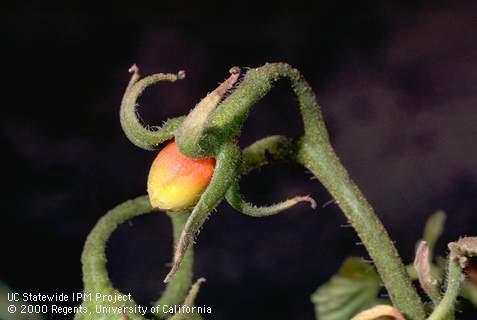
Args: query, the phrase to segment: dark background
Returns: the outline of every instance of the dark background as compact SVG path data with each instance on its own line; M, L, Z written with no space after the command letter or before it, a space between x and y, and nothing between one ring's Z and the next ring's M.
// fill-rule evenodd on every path
M226 77L230 66L253 67L267 62L286 61L301 70L317 94L337 152L382 219L407 263L412 261L414 244L420 237L426 218L438 208L449 213L445 233L437 249L445 255L445 244L461 236L477 234L477 110L477 6L471 1L398 1L345 2L317 2L315 8L292 9L287 2L280 2L260 13L243 3L220 3L228 12L217 13L214 6L182 9L178 7L140 9L115 6L107 10L55 9L28 3L4 8L2 20L7 23L2 36L3 65L2 114L0 121L2 153L2 202L0 279L19 292L73 292L82 290L80 256L85 237L99 218L116 204L145 193L145 181L154 153L145 152L130 144L120 129L118 114L119 102L129 77L127 69L136 62L144 73L188 71L186 80L173 84L162 84L146 92L140 112L147 123L156 124L169 117L184 114ZM209 304L214 312L206 319L314 319L309 295L333 274L347 255L366 255L352 229L341 227L347 223L335 204L313 211L303 204L279 216L262 219L248 218L222 204L198 237L195 274L209 279L200 292L198 305ZM171 231L166 216L152 213L120 227L113 235L109 249L109 269L115 285L145 304L159 297L171 252ZM298 194L312 194L321 206L331 199L327 192L301 168L275 164L256 172L244 179L242 187L248 199L263 204ZM303 127L287 82L280 83L253 111L240 140L242 147L263 136L278 133L299 137ZM468 319L474 319L477 312L464 305Z

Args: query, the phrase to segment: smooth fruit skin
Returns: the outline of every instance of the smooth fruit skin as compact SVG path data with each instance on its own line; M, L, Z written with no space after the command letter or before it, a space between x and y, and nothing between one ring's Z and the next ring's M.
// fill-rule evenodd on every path
M212 158L193 159L181 154L175 141L172 141L163 148L159 153L152 164L148 178L148 192L151 204L155 208L163 210L172 211L182 210L194 206L210 182L213 175L216 161Z

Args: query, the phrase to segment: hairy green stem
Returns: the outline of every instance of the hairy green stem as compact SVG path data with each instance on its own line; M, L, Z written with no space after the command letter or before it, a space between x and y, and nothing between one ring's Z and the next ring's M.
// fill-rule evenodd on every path
M460 290L461 285L462 281L462 268L459 262L459 258L451 253L449 259L448 271L447 276L447 287L444 295L442 299L427 320L448 320L454 318L455 303Z
M344 213L358 234L374 262L393 303L405 316L412 320L424 319L425 313L421 301L408 276L397 251L384 227L372 208L358 188L349 177L330 145L319 145L305 138L302 143L298 156L299 161L315 175L328 190Z
M89 299L84 299L83 305L96 315L96 318L101 319L95 311L96 306L102 307L115 306L136 307L135 301L122 301L110 302L96 301L95 296L97 293L110 295L121 294L118 290L114 288L109 277L107 269L106 245L109 238L116 228L122 223L132 218L152 211L147 197L143 196L135 199L124 202L111 210L100 219L88 236L84 247L81 259L82 263L84 288L85 294L91 294L93 298ZM78 312L75 316L75 320L89 320L91 317L86 313L82 313ZM132 320L145 320L140 314L131 314L127 316ZM120 319L121 314L114 314L111 319Z
M332 148L321 112L312 89L297 70L284 63L267 64L262 67L250 70L235 91L219 105L210 122L209 135L205 135L204 139L215 139L217 144L234 138L239 134L243 124L253 106L260 99L272 88L273 83L281 78L288 78L297 97L304 124L305 134L299 146L298 161L312 172L328 190L334 198L358 234L373 260L394 305L411 320L421 320L425 318L424 307L408 276L397 251L388 234L372 208L358 188L351 179Z
M106 247L108 239L117 227L124 222L134 217L142 215L152 211L149 201L147 196L142 196L133 200L129 200L119 205L106 213L98 222L88 236L82 253L83 279L86 292L109 292L114 290L110 279L108 275L107 266Z

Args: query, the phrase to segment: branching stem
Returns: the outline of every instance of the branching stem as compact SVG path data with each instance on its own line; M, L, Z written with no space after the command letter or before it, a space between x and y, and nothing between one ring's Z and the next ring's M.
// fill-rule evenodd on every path
M305 133L298 148L298 162L310 170L328 190L353 226L372 258L394 305L410 320L421 320L425 318L425 313L423 305L406 272L405 268L393 243L378 217L357 186L350 178L346 170L339 160L330 142L321 111L312 89L297 70L284 63L265 64L259 68L249 70L241 83L233 93L219 105L211 120L209 135L203 139L214 140L216 144L232 139L239 135L243 124L252 108L258 100L271 90L273 83L282 78L286 78L290 80L292 88L297 97L304 125Z
M172 269L166 279L170 280L177 270L189 246L200 228L210 213L224 197L226 192L233 184L239 174L240 153L235 144L245 121L254 105L271 90L275 82L283 78L288 79L298 100L304 126L304 135L293 149L295 155L293 159L311 171L331 194L360 237L375 265L394 305L410 320L423 320L425 316L424 307L407 273L396 249L387 232L371 206L348 174L331 145L322 114L314 93L299 71L284 63L272 63L248 71L240 83L230 95L221 102L222 96L239 78L236 69L212 97L212 101L205 100L189 113L186 122L181 118L173 119L155 132L141 125L135 110L137 98L147 86L161 80L172 81L180 79L183 75L158 74L140 80L136 70L126 91L121 110L121 121L127 135L132 142L146 149L152 149L159 143L175 134L179 149L191 158L209 156L216 157L218 162L212 181L193 210L186 223L177 246ZM256 210L249 207L236 195L228 199L238 207L245 207L255 214ZM257 152L258 157L251 159L259 164L264 161Z

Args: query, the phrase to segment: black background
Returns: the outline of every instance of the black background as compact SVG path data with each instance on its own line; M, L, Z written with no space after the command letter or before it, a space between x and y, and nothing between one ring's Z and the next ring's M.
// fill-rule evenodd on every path
M74 292L82 290L80 256L85 237L102 214L118 203L145 193L145 179L154 154L139 150L128 142L119 126L118 105L129 76L126 69L136 62L144 73L187 71L187 79L176 84L162 84L148 91L142 100L141 117L154 125L169 117L184 114L226 77L230 66L253 67L268 62L286 61L301 70L317 94L337 152L382 219L407 263L412 261L415 242L419 239L427 216L439 208L449 213L445 233L437 249L445 255L445 244L459 236L477 234L477 150L474 145L477 135L477 6L470 1L398 1L317 2L315 8L292 9L287 2L278 2L260 13L245 3L224 3L191 8L180 2L165 9L112 6L109 10L61 9L28 3L3 8L3 73L1 132L2 156L2 202L0 279L19 292ZM195 274L209 279L200 292L199 303L211 306L214 313L206 319L314 319L309 295L333 274L347 255L366 255L352 229L341 227L347 223L335 204L313 211L303 204L279 216L262 219L245 218L223 203L198 236ZM113 235L109 248L109 268L114 284L145 305L159 296L171 251L171 234L166 216L152 213L120 227ZM331 199L325 190L300 168L274 164L250 175L241 184L247 198L261 205L299 194L312 194L321 206ZM294 99L286 82L281 83L253 110L239 143L244 146L267 134L286 134L297 138L303 130ZM477 312L464 305L467 316L459 319L474 319Z

